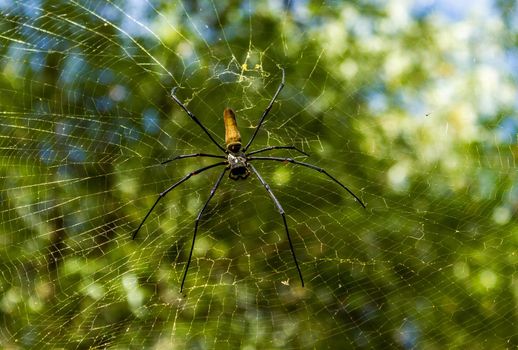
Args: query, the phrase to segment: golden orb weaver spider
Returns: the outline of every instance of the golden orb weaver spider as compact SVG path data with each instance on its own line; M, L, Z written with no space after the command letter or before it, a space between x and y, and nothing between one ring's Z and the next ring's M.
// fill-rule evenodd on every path
M161 192L153 205L149 210L134 233L131 239L134 239L148 217L161 199L178 186L193 176L215 167L221 166L225 167L211 190L209 197L196 217L193 237L191 247L182 280L180 291L182 293L191 261L200 219L208 204L214 195L227 170L229 170L229 178L233 180L246 179L253 172L264 187L279 211L282 218L294 262L296 266L302 287L304 287L304 282L301 270L298 263L289 232L284 210L268 185L250 162L260 160L286 162L303 166L321 172L348 192L365 209L365 204L348 188L322 168L287 157L254 157L250 155L277 149L291 149L306 156L310 156L294 146L270 146L247 153L260 128L285 84L285 72L282 67L282 80L269 104L263 113L251 138L243 149L242 147L241 138L237 125L235 114L231 108L224 109L225 141L225 149L216 141L208 130L198 119L178 98L175 93L177 86L171 92L171 97L204 132L217 147L222 151L224 155L201 153L179 155L161 163L165 164L178 159L200 157L222 158L226 160L206 166L191 172L165 190Z

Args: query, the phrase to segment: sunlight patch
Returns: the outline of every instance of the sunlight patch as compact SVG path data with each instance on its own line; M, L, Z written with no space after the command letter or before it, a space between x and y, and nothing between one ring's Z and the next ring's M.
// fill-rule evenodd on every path
M480 273L479 278L481 285L487 289L491 289L495 287L497 283L497 276L492 270L486 269Z

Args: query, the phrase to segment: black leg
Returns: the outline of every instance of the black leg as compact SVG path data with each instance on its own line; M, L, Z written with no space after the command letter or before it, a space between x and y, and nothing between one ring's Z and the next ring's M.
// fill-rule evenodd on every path
M171 92L171 96L176 103L183 109L194 122L198 124L209 137L216 146L221 150L226 153L225 149L216 141L210 133L203 125L193 113L189 111L185 105L178 99L175 93L177 87L174 87Z
M265 111L264 111L260 120L257 126L254 131L254 133L252 137L242 151L246 154L246 151L252 143L256 136L265 118L268 114L272 107L278 95L284 86L285 82L285 72L283 68L281 68L282 74L282 80L270 102L268 106Z
M365 210L366 206L352 191L323 169L313 165L295 160L291 158L273 157L251 157L246 159L250 161L255 160L270 160L282 162L289 162L295 164L301 165L318 171L323 173L343 188L356 199L356 200Z
M159 194L159 196L142 221L135 232L133 233L132 238L134 240L137 234L150 214L156 206L160 200L172 190L182 183L184 182L194 175L198 174L204 171L217 166L229 164L225 160L225 162L221 162L210 165L191 172L185 176L180 180L174 184L164 191Z
M303 151L299 149L294 146L269 146L271 147L267 147L254 151L250 152L246 155L248 156L262 152L263 152L276 149L291 149L296 151L306 156L309 156L309 154L308 154Z
M215 184L210 193L209 197L200 211L196 219L195 224L194 233L192 241L192 243L187 263L182 280L180 292L182 292L190 264L195 243L198 227L199 221L210 200L211 200L223 177L227 170L227 168L225 168L217 180Z
M193 154L179 155L174 157L174 158L166 160L160 163L162 164L162 165L173 161L179 159L189 158L196 157L208 157L217 158L226 159L226 157L221 155L216 155L201 153L195 153L197 154Z
M279 202L271 190L269 186L263 179L255 168L250 163L249 166L256 175L265 188L268 193L272 199L279 211L282 217L287 236L290 247L292 254L301 282L302 287L304 287L304 282L302 274L296 257L291 238L289 232L287 223L284 210Z

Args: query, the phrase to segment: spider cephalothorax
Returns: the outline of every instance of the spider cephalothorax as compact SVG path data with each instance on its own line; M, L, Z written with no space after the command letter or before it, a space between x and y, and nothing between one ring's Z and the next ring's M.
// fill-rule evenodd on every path
M180 291L182 291L190 264L197 233L199 220L222 180L225 173L229 170L229 178L233 180L246 179L253 172L264 187L282 216L283 222L293 259L298 272L302 287L304 287L303 276L297 260L288 228L285 212L269 186L252 164L248 162L257 160L266 161L275 161L296 164L312 169L324 174L343 188L358 201L361 206L365 208L364 203L348 188L322 168L287 157L254 157L250 155L277 149L290 149L307 156L307 154L294 146L273 146L265 147L255 151L246 152L255 138L265 118L268 114L284 85L285 77L284 69L282 69L282 81L263 114L252 136L244 148L242 148L241 137L237 126L235 113L227 107L224 111L225 135L225 149L220 145L197 118L175 95L176 87L172 91L171 96L174 100L203 131L216 146L223 152L219 155L202 153L179 155L161 163L164 164L179 159L197 157L205 157L226 159L217 163L206 166L191 172L159 194L158 198L143 219L132 237L134 239L148 217L160 200L168 193L191 177L204 171L219 166L225 166L213 187L207 200L196 218L192 242L181 285Z
M229 165L229 178L233 180L246 179L250 175L250 171L248 167L247 159L244 153L233 153L229 152L227 157Z

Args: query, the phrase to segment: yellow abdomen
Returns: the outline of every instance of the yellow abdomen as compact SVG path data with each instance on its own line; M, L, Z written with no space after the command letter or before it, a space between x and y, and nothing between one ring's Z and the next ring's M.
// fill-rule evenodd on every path
M239 131L237 126L235 114L233 110L227 107L224 111L225 136L226 149L231 152L236 153L240 151L241 145L241 139Z

